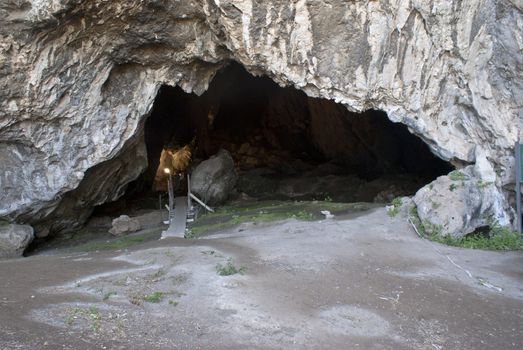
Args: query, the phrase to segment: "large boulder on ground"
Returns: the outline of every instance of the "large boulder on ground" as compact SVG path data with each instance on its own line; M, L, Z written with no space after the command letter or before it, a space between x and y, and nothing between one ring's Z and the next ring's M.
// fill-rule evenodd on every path
M426 233L431 235L461 237L473 232L478 228L495 225L507 226L511 223L503 207L504 199L502 194L493 182L483 180L477 176L477 168L470 166L464 169L453 171L449 175L440 177L430 184L424 187L417 192L413 200L417 208L417 212Z
M13 258L22 256L23 253L26 248L32 241L34 237L34 231L32 227L28 225L6 224L0 224L0 259L5 258Z
M191 191L202 200L209 205L218 205L226 201L236 184L238 177L234 165L233 159L229 152L225 150L220 150L217 154L199 164L192 172L191 181Z
M141 229L141 225L138 219L128 217L127 215L122 215L112 221L112 228L108 231L114 235L123 235L123 234L135 232Z

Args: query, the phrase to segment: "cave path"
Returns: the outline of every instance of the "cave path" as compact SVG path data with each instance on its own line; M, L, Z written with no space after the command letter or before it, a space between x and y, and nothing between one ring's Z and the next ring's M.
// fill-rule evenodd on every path
M162 238L169 237L184 237L185 233L187 217L187 203L188 197L184 196L179 196L175 198L175 215L168 229L162 233Z

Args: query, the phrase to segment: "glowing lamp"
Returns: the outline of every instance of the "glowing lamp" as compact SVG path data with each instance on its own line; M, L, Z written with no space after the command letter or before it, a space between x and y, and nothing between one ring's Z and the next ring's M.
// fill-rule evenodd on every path
M170 169L168 168L164 168L164 173L166 174L170 174Z

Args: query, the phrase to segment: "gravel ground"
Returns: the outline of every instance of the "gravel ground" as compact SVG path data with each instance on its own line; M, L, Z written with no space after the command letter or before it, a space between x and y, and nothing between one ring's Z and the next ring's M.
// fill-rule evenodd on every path
M321 221L305 222L293 220L260 224L247 223L194 240L169 239L147 243L126 251L43 255L0 262L0 349L432 349L523 349L523 252L486 252L449 247L419 239L402 215L390 219L383 207L361 214ZM236 270L236 274L225 276L219 274Z

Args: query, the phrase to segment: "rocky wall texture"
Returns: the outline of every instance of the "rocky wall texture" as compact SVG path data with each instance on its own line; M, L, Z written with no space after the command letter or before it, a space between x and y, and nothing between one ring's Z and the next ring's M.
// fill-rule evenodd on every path
M83 219L91 207L117 197L146 166L141 136L145 119L162 84L177 85L188 91L202 93L216 72L230 60L237 60L253 74L265 74L281 85L292 85L311 96L332 99L355 111L378 109L386 111L391 120L404 123L428 144L437 155L459 166L476 163L478 155L486 160L479 169L496 173L494 188L489 187L489 192L501 206L491 206L493 215L503 224L508 224L508 202L500 188L510 187L513 162L511 149L522 126L523 86L523 3L519 0L371 0L361 1L271 0L263 1L241 0L0 0L0 216L6 220L32 224L40 237Z

